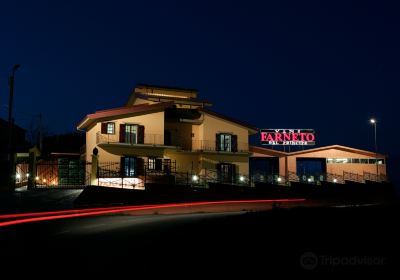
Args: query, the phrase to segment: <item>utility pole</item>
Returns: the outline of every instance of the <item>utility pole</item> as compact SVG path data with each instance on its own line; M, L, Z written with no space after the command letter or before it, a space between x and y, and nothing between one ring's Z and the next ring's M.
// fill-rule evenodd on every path
M13 105L14 83L14 79L16 70L21 66L17 64L13 66L11 74L9 80L9 101L8 122L9 127L8 132L8 159L10 167L9 170L9 188L13 190L15 189L15 159L13 141L13 119L12 115Z
M377 120L375 118L371 118L370 121L371 125L372 123L374 127L374 136L375 156L376 174L376 182L379 182L379 177L378 160L378 154L377 137Z

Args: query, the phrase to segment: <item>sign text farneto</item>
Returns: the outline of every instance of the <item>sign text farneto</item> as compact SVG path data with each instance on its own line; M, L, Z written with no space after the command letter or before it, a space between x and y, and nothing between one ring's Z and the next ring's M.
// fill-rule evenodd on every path
M266 145L315 145L315 133L313 129L263 129L260 131L261 137L261 144Z

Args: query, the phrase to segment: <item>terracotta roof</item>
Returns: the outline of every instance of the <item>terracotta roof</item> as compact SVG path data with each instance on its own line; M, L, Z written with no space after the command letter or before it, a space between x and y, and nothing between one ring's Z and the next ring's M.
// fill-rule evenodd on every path
M140 104L140 105L120 107L106 110L96 111L95 113L89 114L82 120L81 120L77 126L78 129L83 129L87 127L91 124L96 120L100 119L116 117L129 115L134 114L147 113L147 112L164 110L164 108L171 107L173 104L173 102L162 102L164 103L150 104Z
M332 149L335 149L350 152L364 155L374 157L376 156L375 152L372 152L344 146L338 145L329 145L331 146L327 146L309 149L293 152L286 152L260 147L254 146L250 146L250 151L255 153L259 153L272 156L293 156L305 154L310 153ZM379 159L380 158L386 158L386 156L382 154L378 154Z
M327 150L332 149L336 149L354 153L363 154L363 155L375 157L375 152L368 151L354 148L345 146L337 145L329 145L331 146L327 146L309 149L303 150L290 153L290 155L296 155L309 153ZM385 155L381 154L378 153L378 157L386 157Z
M241 121L235 119L221 114L204 108L199 108L199 111L209 114L218 118L220 118L230 122L235 123L239 125L247 128L253 131L254 131L254 133L258 132L259 128L256 127L245 122Z
M198 90L197 89L187 88L172 87L168 86L156 85L142 84L138 84L137 83L136 88L140 87L144 87L150 89L154 89L167 90L174 91L191 92L198 92Z
M151 96L136 92L135 95L135 97L147 100L151 100L153 99L157 101L161 100L165 100L178 101L181 103L200 103L208 105L209 105L213 104L211 102L207 100L203 100L195 98L185 98L173 97Z
M249 148L250 152L263 154L271 156L284 156L289 155L289 153L277 150L270 149L262 147L254 146L249 146Z

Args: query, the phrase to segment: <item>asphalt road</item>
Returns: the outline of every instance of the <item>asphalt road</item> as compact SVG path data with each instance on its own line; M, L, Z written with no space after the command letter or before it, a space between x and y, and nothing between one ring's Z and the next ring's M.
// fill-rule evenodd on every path
M212 213L134 215L130 213L86 217L30 223L0 228L1 256L0 268L2 272L9 271L14 275L27 274L31 276L75 277L83 275L93 277L109 275L116 279L124 278L135 279L138 275L193 278L194 276L211 278L240 276L247 279L266 278L273 272L283 275L289 273L303 273L342 271L358 271L382 274L396 268L399 263L398 250L399 230L397 226L397 219L400 212L397 206L373 206L369 207L318 208L314 207L286 209L279 209L263 212L248 212L244 211Z

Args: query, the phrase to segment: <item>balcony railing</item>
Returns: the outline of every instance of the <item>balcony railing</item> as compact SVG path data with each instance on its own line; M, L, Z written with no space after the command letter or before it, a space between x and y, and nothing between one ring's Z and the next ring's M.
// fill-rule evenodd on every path
M125 141L121 142L118 134L103 134L97 131L96 138L96 144L104 144L119 143L135 145L137 144L154 145L163 145L179 147L183 150L188 151L205 151L216 152L214 151L223 152L249 152L249 146L247 142L238 142L237 145L224 145L226 146L217 145L216 141L206 140L179 139L173 141L169 144L164 144L164 135L160 134L144 134L144 143L139 143L136 141L131 142Z
M238 142L237 145L224 145L226 146L217 145L216 141L206 140L192 140L190 144L191 144L191 148L186 145L182 146L182 149L187 150L197 151L224 152L247 152L249 151L249 147L248 143L244 142Z
M103 134L97 131L96 136L96 143L99 144L105 144L118 143L136 145L136 144L155 145L164 145L164 136L161 134L145 134L143 143L139 143L138 139L131 141L127 141L126 137L121 143L120 139L119 134Z

